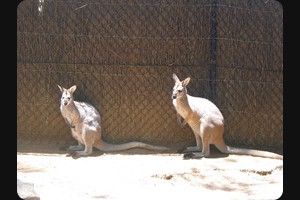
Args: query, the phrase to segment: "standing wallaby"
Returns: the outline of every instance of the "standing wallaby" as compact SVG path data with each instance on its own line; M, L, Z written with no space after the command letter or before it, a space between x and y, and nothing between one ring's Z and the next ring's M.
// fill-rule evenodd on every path
M72 135L78 142L78 146L71 146L67 149L75 152L75 156L87 156L93 153L93 147L94 147L102 151L118 151L125 150L138 147L153 150L168 150L168 147L155 146L147 144L140 142L132 142L121 144L113 145L115 144L109 144L105 142L101 139L101 119L100 115L96 109L91 105L85 102L74 101L73 94L76 89L76 84L68 89L66 89L58 85L60 89L61 93L60 108L61 113L67 124L71 129Z
M208 157L210 154L210 144L214 144L222 153L233 154L242 154L262 157L278 159L283 159L283 156L275 153L264 151L248 149L244 149L231 147L225 144L223 136L224 130L224 120L223 116L217 106L207 99L199 97L195 97L187 94L187 86L190 81L190 76L181 82L174 72L173 79L175 84L173 88L172 98L173 100L173 104L177 112L177 120L180 126L182 127L188 123L194 133L196 141L196 147L188 147L183 150L184 154L184 158L197 158ZM191 152L194 151L202 151L203 152ZM182 117L184 120L182 123Z

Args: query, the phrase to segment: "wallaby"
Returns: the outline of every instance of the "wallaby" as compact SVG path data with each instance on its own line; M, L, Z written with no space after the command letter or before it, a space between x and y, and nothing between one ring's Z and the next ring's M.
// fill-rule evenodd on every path
M279 159L283 160L283 156L275 153L265 151L248 149L237 148L231 147L225 144L223 136L224 130L224 119L222 114L216 105L209 100L204 98L192 96L187 93L187 86L192 78L188 77L181 82L175 73L173 73L173 79L175 84L173 88L172 97L173 104L177 112L177 118L178 124L182 127L188 123L192 130L195 136L196 142L196 147L188 147L183 150L185 159L193 158L197 158L208 157L210 154L210 144L215 145L222 153L231 154L240 154L256 156L270 158Z
M94 147L102 151L118 151L125 150L133 148L143 148L153 150L167 150L170 148L160 146L156 146L140 142L132 142L121 144L109 144L105 142L101 139L101 118L99 112L93 106L88 103L84 102L79 102L74 100L73 94L76 89L76 85L74 85L68 89L65 88L58 85L61 92L60 109L62 115L67 125L71 128L72 136L78 141L78 145L69 147L66 149L73 151L73 156L87 156L93 153L93 147Z

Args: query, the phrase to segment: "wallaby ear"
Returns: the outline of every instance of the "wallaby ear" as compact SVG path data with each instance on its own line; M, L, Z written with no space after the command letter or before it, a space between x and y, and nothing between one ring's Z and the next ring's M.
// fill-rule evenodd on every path
M64 90L64 88L59 85L57 85L59 88L62 93Z
M187 79L186 77L186 79L182 81L182 85L185 87L188 85L191 79L189 76Z
M173 79L175 83L181 82L180 81L176 74L174 72L173 74Z
M76 85L74 85L67 90L71 91L69 92L73 94L76 89Z

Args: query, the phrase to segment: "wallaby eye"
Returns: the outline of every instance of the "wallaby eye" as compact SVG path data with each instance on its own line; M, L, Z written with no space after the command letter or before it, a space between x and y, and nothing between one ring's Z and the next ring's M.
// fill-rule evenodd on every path
M182 91L182 89L178 90L179 93L183 92Z

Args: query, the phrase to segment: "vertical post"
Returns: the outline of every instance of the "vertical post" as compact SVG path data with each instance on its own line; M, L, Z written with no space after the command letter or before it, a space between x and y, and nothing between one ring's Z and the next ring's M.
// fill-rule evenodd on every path
M217 47L217 6L218 0L211 0L211 21L210 28L211 32L210 37L211 37L210 44L210 92L210 97L213 102L216 102L216 75L217 77L216 71Z

